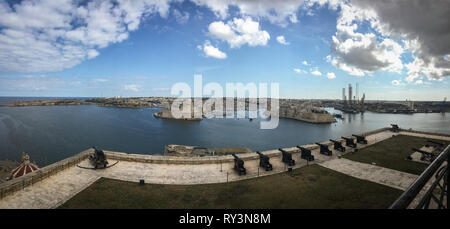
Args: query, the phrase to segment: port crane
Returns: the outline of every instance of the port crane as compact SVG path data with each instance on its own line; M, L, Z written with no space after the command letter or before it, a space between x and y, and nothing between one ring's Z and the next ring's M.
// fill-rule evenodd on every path
M447 97L445 97L441 105L441 112L444 113L445 113L445 109L446 111L445 106L445 105Z

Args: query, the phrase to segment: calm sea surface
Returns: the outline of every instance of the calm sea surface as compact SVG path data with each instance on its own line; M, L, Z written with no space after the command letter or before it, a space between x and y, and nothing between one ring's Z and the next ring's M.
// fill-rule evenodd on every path
M259 120L237 119L205 119L201 121L190 121L166 120L154 118L153 114L158 108L134 109L99 107L92 105L76 106L20 107L0 107L0 160L8 159L19 160L22 151L29 153L32 159L41 167L73 155L93 146L97 146L103 149L132 153L145 154L162 154L165 144L178 144L202 146L211 148L220 147L247 147L253 150L265 150L311 143L354 133L359 133L390 126L391 123L396 123L403 128L412 128L418 130L450 134L450 114L435 113L431 114L380 114L368 112L362 114L344 114L345 119L333 124L313 124L287 119L280 119L278 128L271 130L265 130L259 129ZM23 98L0 98L0 102L7 103Z

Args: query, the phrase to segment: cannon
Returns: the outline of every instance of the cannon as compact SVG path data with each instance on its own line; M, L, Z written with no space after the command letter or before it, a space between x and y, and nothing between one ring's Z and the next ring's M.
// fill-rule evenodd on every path
M429 142L433 144L438 145L440 147L444 146L444 144L443 143L431 140L427 140L427 142Z
M346 146L354 148L358 147L357 146L357 144L355 143L353 138L347 138L342 136L343 137L340 137L346 141Z
M311 154L311 150L300 146L295 146L301 150L301 158L306 160L309 161L314 161L314 156Z
M100 168L106 168L108 164L108 162L104 153L102 150L98 149L95 146L91 148L95 149L94 150L94 154L93 154L89 156L90 161L93 165L95 169Z
M399 132L400 130L399 126L396 124L391 124L392 128L391 129L392 132Z
M435 155L433 153L429 152L414 148L412 148L412 150L418 152L422 154L421 158L419 159L422 161L426 161L424 160L428 158L431 161L433 161L435 157Z
M258 151L256 153L259 155L260 159L260 161L259 166L265 169L265 171L269 171L273 169L272 166L273 165L269 162L269 158L268 156L263 154Z
M282 153L282 162L286 163L289 166L294 166L295 164L295 160L292 159L292 154L280 148L279 147L279 151L283 152Z
M341 144L343 143L339 141L337 141L330 139L330 141L334 143L334 149L339 151L344 152L346 151L345 147Z
M357 135L353 134L351 135L356 137L356 139L357 143L366 144L368 143L366 139L365 140L365 136Z
M325 155L330 156L332 155L332 152L333 151L329 150L328 145L326 145L319 143L315 142L317 143L314 143L320 146L320 153Z
M240 158L236 156L237 155L233 153L232 155L234 158L234 169L237 173L238 171L239 176L244 175L246 175L246 169L244 167L244 161Z

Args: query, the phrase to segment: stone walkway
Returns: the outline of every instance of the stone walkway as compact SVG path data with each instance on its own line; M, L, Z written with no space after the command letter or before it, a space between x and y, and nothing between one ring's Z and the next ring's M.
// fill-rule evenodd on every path
M0 200L0 209L44 209L55 208L66 201L79 192L83 190L98 179L101 178L100 177L88 170L81 169L74 166L47 178L11 195L9 195Z
M403 172L378 166L349 160L342 158L338 159L329 160L319 164L321 166L343 173L350 176L380 184L402 190L406 190L409 186L418 176L416 175Z

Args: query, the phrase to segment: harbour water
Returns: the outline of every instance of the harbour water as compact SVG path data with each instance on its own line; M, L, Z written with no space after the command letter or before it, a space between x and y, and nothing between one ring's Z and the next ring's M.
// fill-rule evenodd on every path
M450 114L431 113L425 114L380 114L369 112L362 114L344 114L344 119L332 124L314 124L288 119L280 119L278 128L270 130L259 129L259 120L237 119L205 119L201 121L186 121L157 119L152 116L159 108L134 109L103 107L92 105L75 106L19 107L0 107L0 160L8 159L19 160L22 151L26 151L39 166L44 166L78 153L93 146L108 150L142 154L162 154L165 145L172 144L193 145L213 148L228 147L247 147L253 150L266 150L317 142L390 126L391 123L397 123L402 128L411 128L417 130L450 134ZM331 109L331 113L339 112Z

